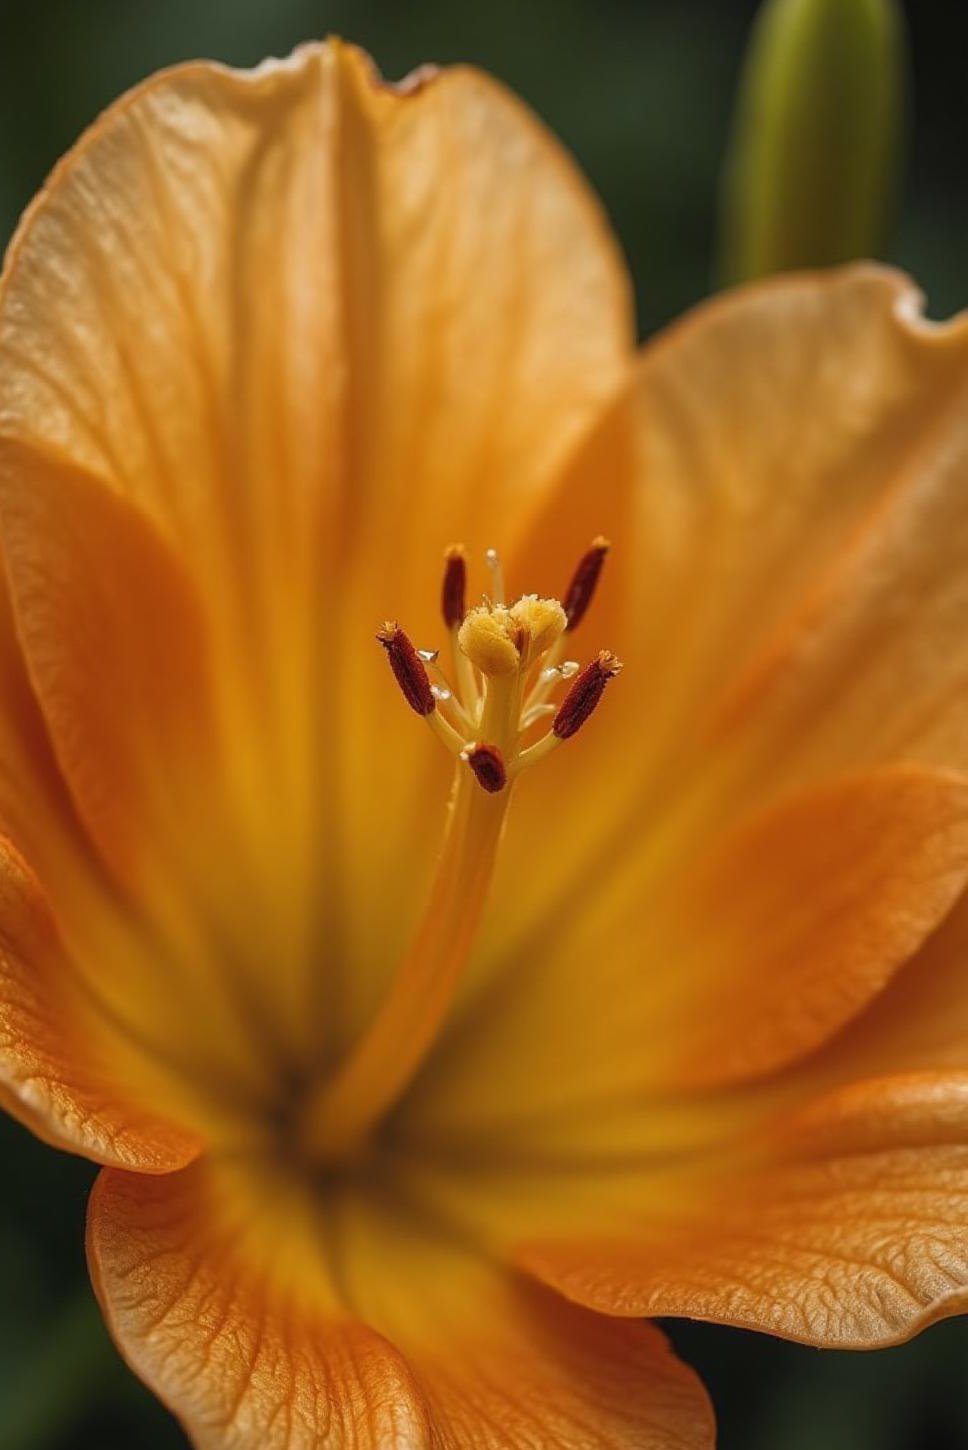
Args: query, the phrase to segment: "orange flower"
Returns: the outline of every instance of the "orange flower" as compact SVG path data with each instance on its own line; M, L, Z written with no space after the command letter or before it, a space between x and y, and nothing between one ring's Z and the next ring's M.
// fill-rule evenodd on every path
M968 1302L968 997L962 976L967 868L968 324L927 325L904 278L873 266L780 280L711 303L635 358L626 276L601 214L560 149L499 85L465 68L384 86L355 51L328 43L246 74L197 63L157 76L116 104L62 163L18 231L0 291L0 524L6 569L0 636L1 1063L7 1107L49 1141L105 1164L89 1209L90 1270L122 1352L203 1447L311 1450L709 1446L713 1428L703 1390L642 1316L684 1314L756 1327L815 1344L893 1343ZM436 665L410 644L449 646Z

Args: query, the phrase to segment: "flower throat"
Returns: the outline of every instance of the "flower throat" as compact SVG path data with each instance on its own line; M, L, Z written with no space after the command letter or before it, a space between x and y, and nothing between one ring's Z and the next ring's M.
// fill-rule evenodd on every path
M507 605L501 560L493 548L485 554L492 587L480 604L467 609L467 553L459 544L445 550L440 612L450 637L451 675L444 673L438 650L418 649L396 622L388 622L376 633L405 702L424 720L455 761L456 770L441 849L426 904L412 942L372 1023L331 1077L310 1097L303 1118L303 1148L315 1158L329 1160L357 1152L418 1071L448 1012L481 919L512 791L517 778L578 732L596 708L608 683L622 668L615 656L604 650L583 667L565 656L567 641L590 606L610 545L598 537L581 557L562 600L526 595ZM554 697L564 684L569 688L556 703Z

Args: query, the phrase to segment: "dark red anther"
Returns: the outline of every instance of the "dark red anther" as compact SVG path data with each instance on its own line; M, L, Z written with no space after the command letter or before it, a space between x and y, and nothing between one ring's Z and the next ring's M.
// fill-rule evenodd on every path
M595 539L579 561L562 602L567 621L566 629L570 631L576 628L584 616L593 598L605 559L610 547L608 540L600 536Z
M579 672L555 717L552 726L552 733L560 739L568 739L579 730L595 710L610 679L619 673L622 667L617 658L608 651L603 651Z
M504 789L507 782L507 773L501 752L494 746L480 742L468 749L463 756L481 787L489 793L496 793Z
M422 716L427 716L434 712L436 705L427 670L410 640L395 622L387 622L375 636L386 651L393 674L407 702L414 711Z
M441 605L444 622L448 629L457 627L462 623L466 611L465 606L467 570L465 549L460 545L452 545L445 552L445 567L442 586Z

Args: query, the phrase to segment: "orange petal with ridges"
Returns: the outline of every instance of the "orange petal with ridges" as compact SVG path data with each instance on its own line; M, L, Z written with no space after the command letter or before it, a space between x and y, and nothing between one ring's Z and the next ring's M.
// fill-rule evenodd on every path
M0 1094L4 1107L46 1141L99 1162L149 1173L166 1173L191 1161L202 1146L194 1134L136 1105L129 1090L94 1052L90 1021L85 1025L78 988L47 903L35 878L11 845L0 838Z
M968 1069L968 995L965 978L968 955L968 897L963 896L943 924L882 994L848 1030L833 1040L815 1066L820 1082L827 1071L855 1077L911 1070Z
M965 990L965 966L968 959L968 895L963 894L939 927L865 1009L819 1051L780 1075L770 1089L778 1102L802 1101L846 1084L901 1074L968 1072L968 994Z
M716 1160L670 1171L665 1189L676 1210L650 1211L647 1204L612 1224L608 1234L528 1245L522 1258L531 1270L576 1301L599 1310L624 1315L683 1315L751 1328L816 1345L865 1348L901 1342L935 1321L968 1307L968 1077L924 1074L855 1084L779 1119L764 1143L734 1144Z
M60 768L28 674L16 630L6 577L0 569L0 835L11 841L43 881L58 881L61 904L73 889L96 894L98 869Z
M699 852L688 829L682 830L691 854L656 830L649 856L615 859L591 869L583 893L539 935L509 950L489 991L469 1000L413 1087L402 1111L408 1136L416 1142L424 1133L455 1143L477 1134L511 1145L519 1124L527 1135L554 1117L566 1138L567 1115L581 1116L591 1152L597 1136L614 1143L612 1118L629 1104L664 1100L672 1093L761 1076L814 1051L860 1012L933 931L961 893L968 873L968 779L942 772L897 766L847 778L783 800Z
M328 42L244 73L205 63L180 66L152 78L113 105L59 165L16 235L0 296L0 411L5 435L46 448L102 480L151 519L193 573L212 639L233 782L253 868L231 891L291 924L293 958L338 935L358 969L348 973L339 1033L349 1040L369 1013L406 938L436 844L411 821L446 802L446 778L430 740L402 719L371 638L375 620L398 615L423 644L439 636L435 575L446 543L504 546L551 491L568 454L623 378L633 354L632 311L624 266L597 202L557 142L501 85L468 68L423 73L398 88L383 83L360 52ZM320 1015L301 960L278 975L287 1031L295 1036ZM367 811L341 811L341 800L380 800L384 827L375 837ZM371 912L371 880L384 882L386 911ZM284 835L287 854L266 845Z
M715 849L725 829L763 856L796 786L834 791L829 774L900 758L958 765L964 752L965 491L956 484L965 456L963 392L968 371L968 328L963 317L941 328L919 320L912 285L896 274L865 266L811 277L786 277L709 303L646 350L641 366L642 516L627 639L617 642L628 666L610 704L609 729L573 762L562 753L518 804L503 868L502 910L479 977L483 990L413 1098L413 1134L428 1116L444 1145L458 1142L469 1125L489 1147L517 1142L520 1160L586 1152L590 1164L640 1153L642 1179L628 1193L662 1194L650 1175L650 1155L713 1146L758 1112L751 1092L709 1103L705 1130L703 1101L657 1106L648 1095L652 1067L675 1067L683 1083L789 1068L763 1089L762 1113L858 1073L966 1064L959 1045L962 928L939 923L957 892L953 876L918 923L919 852L909 855L908 892L886 922L848 909L853 875L836 880L840 822L829 821L829 859L819 836L813 869L830 875L828 905L845 889L827 981L822 958L805 952L788 980L764 914L736 986L715 974L714 928L707 932L707 997L683 970L681 999L650 958L640 976L612 978L602 894L624 868L629 880L618 891L631 937L637 919L641 944L651 939L650 875L676 883L700 842ZM734 927L754 902L749 879L732 895L728 867L720 877L719 906ZM547 850L547 819L586 790L595 800ZM504 1092L508 1042L522 1066ZM857 955L861 937L875 946L879 935L889 950ZM955 843L939 817L936 844L944 850ZM792 871L784 899L802 905ZM937 860L929 828L922 865ZM588 1033L604 1019L599 1043L588 1049ZM676 1033L647 1032L663 1021L678 1023Z
M102 1175L91 1198L88 1259L110 1329L131 1365L178 1415L198 1450L428 1450L513 1450L539 1443L543 1450L705 1450L713 1445L712 1411L697 1379L672 1356L658 1330L590 1314L410 1222L408 1211L364 1206L340 1216L320 1205L313 1252L321 1260L331 1243L337 1283L361 1313L341 1306L330 1282L329 1301L309 1309L284 1277L289 1260L245 1261L252 1246L213 1196L205 1164L157 1181L109 1171ZM303 1287L327 1271L309 1264L299 1279Z
M673 888L674 901L667 959L690 985L665 1026L674 1040L672 1076L676 1084L707 1085L761 1075L809 1053L857 1015L920 946L961 895L968 872L968 778L899 766L823 785L783 801L746 822Z
M579 752L559 752L520 794L507 847L507 880L527 871L529 891L508 893L501 933L540 941L547 926L572 915L591 868L653 849L683 794L705 795L706 817L695 824L700 836L796 785L898 759L961 769L968 732L965 641L968 496L958 482L968 457L968 321L964 316L942 326L921 319L917 289L903 275L868 263L820 273L779 277L706 302L645 347L636 384L637 458L633 508L624 515L613 506L613 473L605 462L603 530L615 532L604 586L622 589L604 642L627 664L620 686L610 697L607 724L590 728ZM575 550L588 535L595 487L559 520L543 518L544 532ZM559 832L554 851L542 851L548 815L564 801L581 810L580 829ZM591 615L575 645L598 644ZM568 534L572 511L583 520L577 536Z
M145 857L156 857L163 832L168 838L185 830L192 785L211 772L214 748L210 717L206 717L207 684L205 646L198 602L177 560L145 518L100 481L60 456L0 439L0 526L17 627L31 677L63 774L79 812L103 854L128 886L137 882Z
M911 672L899 666L900 657L917 639L927 653L942 620L934 605L949 602L958 577L941 520L946 499L950 523L965 513L950 474L968 448L963 403L968 380L968 318L932 325L919 316L920 295L907 278L885 268L862 264L827 273L786 276L735 292L699 308L644 350L640 382L644 643L651 663L648 704L657 729L667 723L704 747L712 721L739 704L735 693L796 635L805 670L814 666L815 642L807 606L880 537L898 550L894 515L909 495L931 495L937 503L935 528L918 528L898 554L899 576L880 547L881 604L836 680L826 674L825 716L816 724L827 750L818 764L830 772L884 757L875 744L895 709L915 711L931 686L924 665L937 675L958 669L958 661L937 650ZM843 730L848 703L871 687L870 666L910 682L904 701L894 693L891 713L868 693L870 740ZM930 563L941 576L923 601L902 574ZM797 744L816 745L799 720ZM957 753L939 759L954 767L964 758ZM754 761L766 786L763 754Z
M968 611L968 589L960 566L968 540L968 510L961 484L968 461L968 356L960 368L960 388L942 395L942 402L869 517L830 559L827 567L776 626L718 707L715 734L718 743L743 754L751 767L770 779L804 780L843 765L905 759L963 769L965 762L967 660L964 651L964 620Z
M54 443L78 464L106 475L195 546L220 529L245 568L248 548L292 549L300 567L307 563L304 528L327 514L297 515L340 485L346 507L383 557L341 554L340 569L379 571L391 555L408 590L424 578L429 560L403 549L398 524L432 528L431 548L487 519L487 530L521 528L527 504L540 500L570 449L624 376L634 339L628 279L600 206L563 150L524 105L492 79L467 67L423 72L401 87L384 83L362 52L332 41L246 73L200 62L163 71L115 103L62 161L15 237L0 307L4 431L22 439Z

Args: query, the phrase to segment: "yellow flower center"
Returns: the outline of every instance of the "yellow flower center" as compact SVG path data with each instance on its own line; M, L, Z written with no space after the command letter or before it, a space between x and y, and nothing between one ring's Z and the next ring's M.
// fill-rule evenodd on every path
M329 1160L357 1152L419 1069L444 1020L480 922L513 787L518 776L580 730L622 665L606 650L584 667L564 657L566 639L583 617L594 592L608 545L597 538L579 562L563 601L527 594L506 605L501 562L493 549L486 554L492 588L481 604L466 610L466 553L460 545L447 549L440 605L451 643L452 679L442 671L437 650L417 649L397 623L389 621L377 634L406 703L424 719L457 763L440 857L425 908L411 945L372 1024L331 1078L309 1099L301 1124L303 1148L314 1157ZM551 696L566 681L571 687L557 704ZM550 729L535 739L537 728L550 718Z

